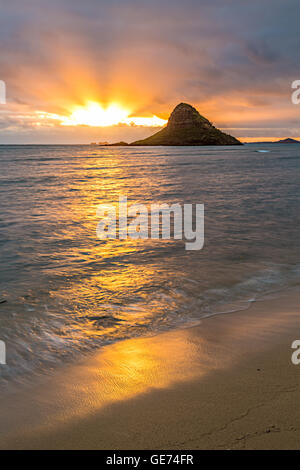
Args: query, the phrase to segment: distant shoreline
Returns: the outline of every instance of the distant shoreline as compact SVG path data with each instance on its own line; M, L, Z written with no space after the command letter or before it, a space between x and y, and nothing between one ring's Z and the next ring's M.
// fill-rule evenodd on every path
M93 147L96 148L119 147L118 145L113 144L105 145L101 145L89 143L76 143L72 144L68 143L42 143L44 144L36 143L0 143L0 147L6 147L10 146L14 147L18 146L19 147L25 147L40 146L49 147L66 146L70 147L79 146ZM228 148L228 146L217 146L209 145L205 146L201 145L172 145L170 146L160 146L163 147L197 147L201 148L206 147L210 148L213 147L223 148ZM243 145L286 145L288 144L283 144L279 142L243 142ZM130 148L134 147L136 148L141 147L145 148L149 147L160 147L158 146L148 146L133 145L120 145L120 147L129 147Z

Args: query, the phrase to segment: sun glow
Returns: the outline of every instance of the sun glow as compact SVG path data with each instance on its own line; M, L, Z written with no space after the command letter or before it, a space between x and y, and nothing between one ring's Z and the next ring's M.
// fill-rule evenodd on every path
M98 103L93 102L89 102L86 106L76 107L71 113L69 117L63 116L53 115L52 118L60 121L61 125L66 126L78 126L82 125L94 127L106 127L120 125L154 127L161 127L165 125L167 121L160 118L154 115L150 117L135 117L131 116L131 111L119 105L114 103L105 108Z
M114 125L118 124L122 122L128 117L129 111L115 104L111 104L108 108L104 109L97 103L90 103L84 107L79 107L75 109L72 113L70 117L63 119L62 124L67 126L78 125L84 125L96 127L105 127Z

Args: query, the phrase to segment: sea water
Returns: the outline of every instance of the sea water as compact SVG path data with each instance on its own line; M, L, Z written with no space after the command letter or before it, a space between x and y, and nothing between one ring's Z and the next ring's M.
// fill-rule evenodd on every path
M264 145L237 147L183 147L115 148L91 146L0 146L0 255L0 340L6 344L6 366L0 366L1 382L26 380L34 374L43 374L106 344L127 338L156 334L160 331L197 324L203 318L235 311L244 311L254 302L279 295L288 289L300 287L300 243L299 239L300 215L300 145ZM98 205L117 203L120 195L126 196L130 204L205 204L205 245L201 251L186 251L182 240L98 240L96 230L98 221L96 213Z

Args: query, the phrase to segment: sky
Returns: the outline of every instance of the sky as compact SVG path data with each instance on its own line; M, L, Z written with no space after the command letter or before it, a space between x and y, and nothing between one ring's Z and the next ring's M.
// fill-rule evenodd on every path
M94 141L131 141L151 135L163 125L174 107L182 101L192 104L217 127L245 141L270 140L286 137L300 138L300 105L291 104L291 83L300 78L299 0L154 0L26 0L0 0L0 79L6 83L6 105L0 104L0 143L88 143Z

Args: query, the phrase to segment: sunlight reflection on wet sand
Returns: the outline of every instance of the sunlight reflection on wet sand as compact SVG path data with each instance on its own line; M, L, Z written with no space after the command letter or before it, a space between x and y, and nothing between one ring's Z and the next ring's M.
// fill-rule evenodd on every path
M20 434L31 434L39 430L48 430L91 416L114 403L126 401L154 390L170 388L180 383L197 381L214 372L237 364L244 358L265 348L270 348L293 330L293 326L299 326L299 292L291 297L285 296L281 299L255 303L248 312L214 317L203 321L199 327L178 330L148 338L131 339L107 346L78 365L66 367L43 385L37 386L32 394L32 389L28 389L21 398L11 397L10 402L6 402L1 425L2 433L17 427ZM287 341L287 354L290 347ZM20 415L23 421L20 426Z

